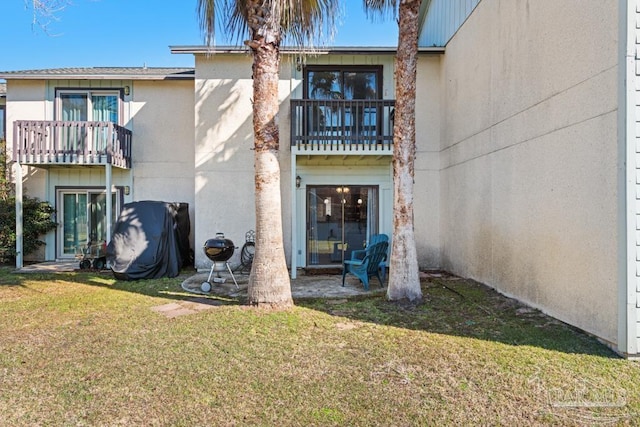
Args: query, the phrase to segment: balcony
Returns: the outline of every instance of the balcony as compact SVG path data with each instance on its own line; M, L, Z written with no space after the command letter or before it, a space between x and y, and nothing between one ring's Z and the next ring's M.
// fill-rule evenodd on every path
M299 154L343 155L347 154L368 155L391 155L393 150L393 120L395 100L327 100L301 99L291 101L291 140L292 152Z
M22 164L43 166L64 165L110 165L128 170L131 166L131 154L132 134L130 130L110 122L82 121L14 121L13 160Z

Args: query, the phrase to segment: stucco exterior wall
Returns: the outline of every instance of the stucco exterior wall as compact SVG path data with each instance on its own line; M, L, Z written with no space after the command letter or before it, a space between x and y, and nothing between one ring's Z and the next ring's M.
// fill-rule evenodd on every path
M194 94L194 81L136 81L131 87L131 121L129 125L133 133L131 194L126 201L155 200L170 202L188 202L192 229L191 237L193 248L194 240L193 227L195 219L194 176L194 121L193 116Z
M209 56L196 56L195 109L195 198L198 208L196 215L196 238L202 240L195 243L196 268L209 268L211 263L204 255L200 247L206 239L214 237L217 232L222 232L240 248L244 243L246 233L250 230L255 230L254 164L252 111L253 81L251 77L252 59L250 55L224 54ZM279 90L280 106L279 112L281 188L284 248L287 262L290 263L292 231L289 225L291 221L291 161L289 115L291 94L299 84L292 75L296 67L295 63L283 58L281 62ZM239 253L235 253L231 263L239 262Z
M440 268L441 264L440 203L440 158L442 91L441 86L441 55L432 55L428 56L420 56L418 60L416 98L416 142L414 204L414 225L419 266L424 269Z
M24 81L13 80L7 82L7 101L6 109L7 143L7 154L9 159L12 159L13 145L13 122L16 120L43 120L47 119L46 110L46 106L43 100L46 93L46 86L45 82L40 80ZM43 200L47 200L46 185L45 179L46 175L44 171L39 169L33 168L23 167L23 175L24 179L23 190L24 194L31 197L37 197Z
M9 126L8 137L9 156L13 145L12 121L17 120L55 120L55 90L60 88L71 89L89 88L96 89L120 89L128 85L131 91L130 95L126 95L121 106L121 123L133 131L132 144L132 170L113 168L112 185L120 187L129 186L132 192L124 197L124 203L136 200L155 200L189 202L193 222L194 200L194 148L193 108L194 100L193 81L153 81L99 80L11 80L8 85L7 120ZM103 187L106 182L105 168L99 167L79 167L53 167L47 170L39 168L23 167L25 194L45 200L56 207L56 188ZM55 259L55 233L49 233L46 237L45 259Z
M251 100L252 96L251 57L243 55L223 55L201 56L196 55L195 103L195 201L197 208L195 222L195 235L200 241L195 242L195 264L197 268L208 268L210 262L200 249L206 239L214 237L217 232L222 232L238 246L242 246L246 231L255 228L253 131Z
M202 242L196 242L196 268L208 268L210 262L199 249L199 244L221 231L238 246L242 246L246 231L255 228L253 136L251 99L253 95L251 73L252 59L250 55L234 54L218 54L210 56L196 54L195 108L195 197L198 208L196 215L196 235ZM291 222L292 214L292 159L290 145L290 99L302 97L303 63L298 63L294 57L283 55L280 69L280 110L279 114L281 185L284 246L288 264L291 265L292 231ZM321 55L306 57L306 64L355 65L383 65L383 98L393 98L393 57L389 55ZM339 167L335 167L329 176L341 173ZM328 161L325 166L330 166L332 162ZM305 221L303 216L297 221Z
M44 96L46 86L44 81L8 81L7 86L6 111L6 146L8 162L12 158L13 148L13 120L46 120L46 109L42 100ZM54 201L49 199L46 177L46 172L40 169L22 166L23 192L25 196L34 197L50 202L55 207ZM25 260L53 259L55 255L55 236L53 232L44 238L46 245L33 253L24 255ZM16 171L13 163L9 163L9 172L13 177Z
M443 61L442 159L441 188L442 266L454 273L479 280L611 342L616 342L617 312L617 185L617 1L592 2L586 8L577 0L518 2L507 0L483 0L448 45Z

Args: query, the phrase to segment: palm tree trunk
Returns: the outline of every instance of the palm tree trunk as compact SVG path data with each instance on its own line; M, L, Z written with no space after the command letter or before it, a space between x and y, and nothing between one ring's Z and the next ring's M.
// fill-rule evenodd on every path
M415 105L418 40L418 17L421 0L401 0L399 7L399 37L396 61L396 98L394 134L393 176L394 188L393 239L390 263L390 271L387 297L391 300L407 299L413 302L423 299L420 285L414 229L413 199L414 185L415 131Z
M276 308L286 308L293 305L290 282L286 264L283 241L280 183L279 144L279 133L277 117L279 106L278 94L279 48L278 43L269 41L279 40L278 35L265 37L266 31L254 32L252 39L248 44L252 49L253 57L253 117L255 153L256 250L249 281L248 294L248 304Z

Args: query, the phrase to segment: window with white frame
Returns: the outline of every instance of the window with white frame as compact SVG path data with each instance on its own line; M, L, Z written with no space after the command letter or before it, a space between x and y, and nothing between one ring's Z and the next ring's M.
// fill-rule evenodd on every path
M59 89L56 94L56 110L57 120L68 121L104 121L119 124L120 116L120 102L121 96L119 90L85 90Z

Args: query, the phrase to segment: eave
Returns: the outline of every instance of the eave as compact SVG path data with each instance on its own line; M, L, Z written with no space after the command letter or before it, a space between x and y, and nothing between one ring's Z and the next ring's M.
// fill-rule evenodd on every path
M373 47L369 46L365 47L357 46L337 46L335 47L312 48L304 49L293 47L280 47L280 53L284 55L353 55L395 55L397 51L397 47ZM187 45L185 46L170 46L171 53L176 54L210 55L221 54L248 54L250 49L244 46L217 46L195 45ZM445 47L420 47L418 53L421 54L441 54L445 52Z

